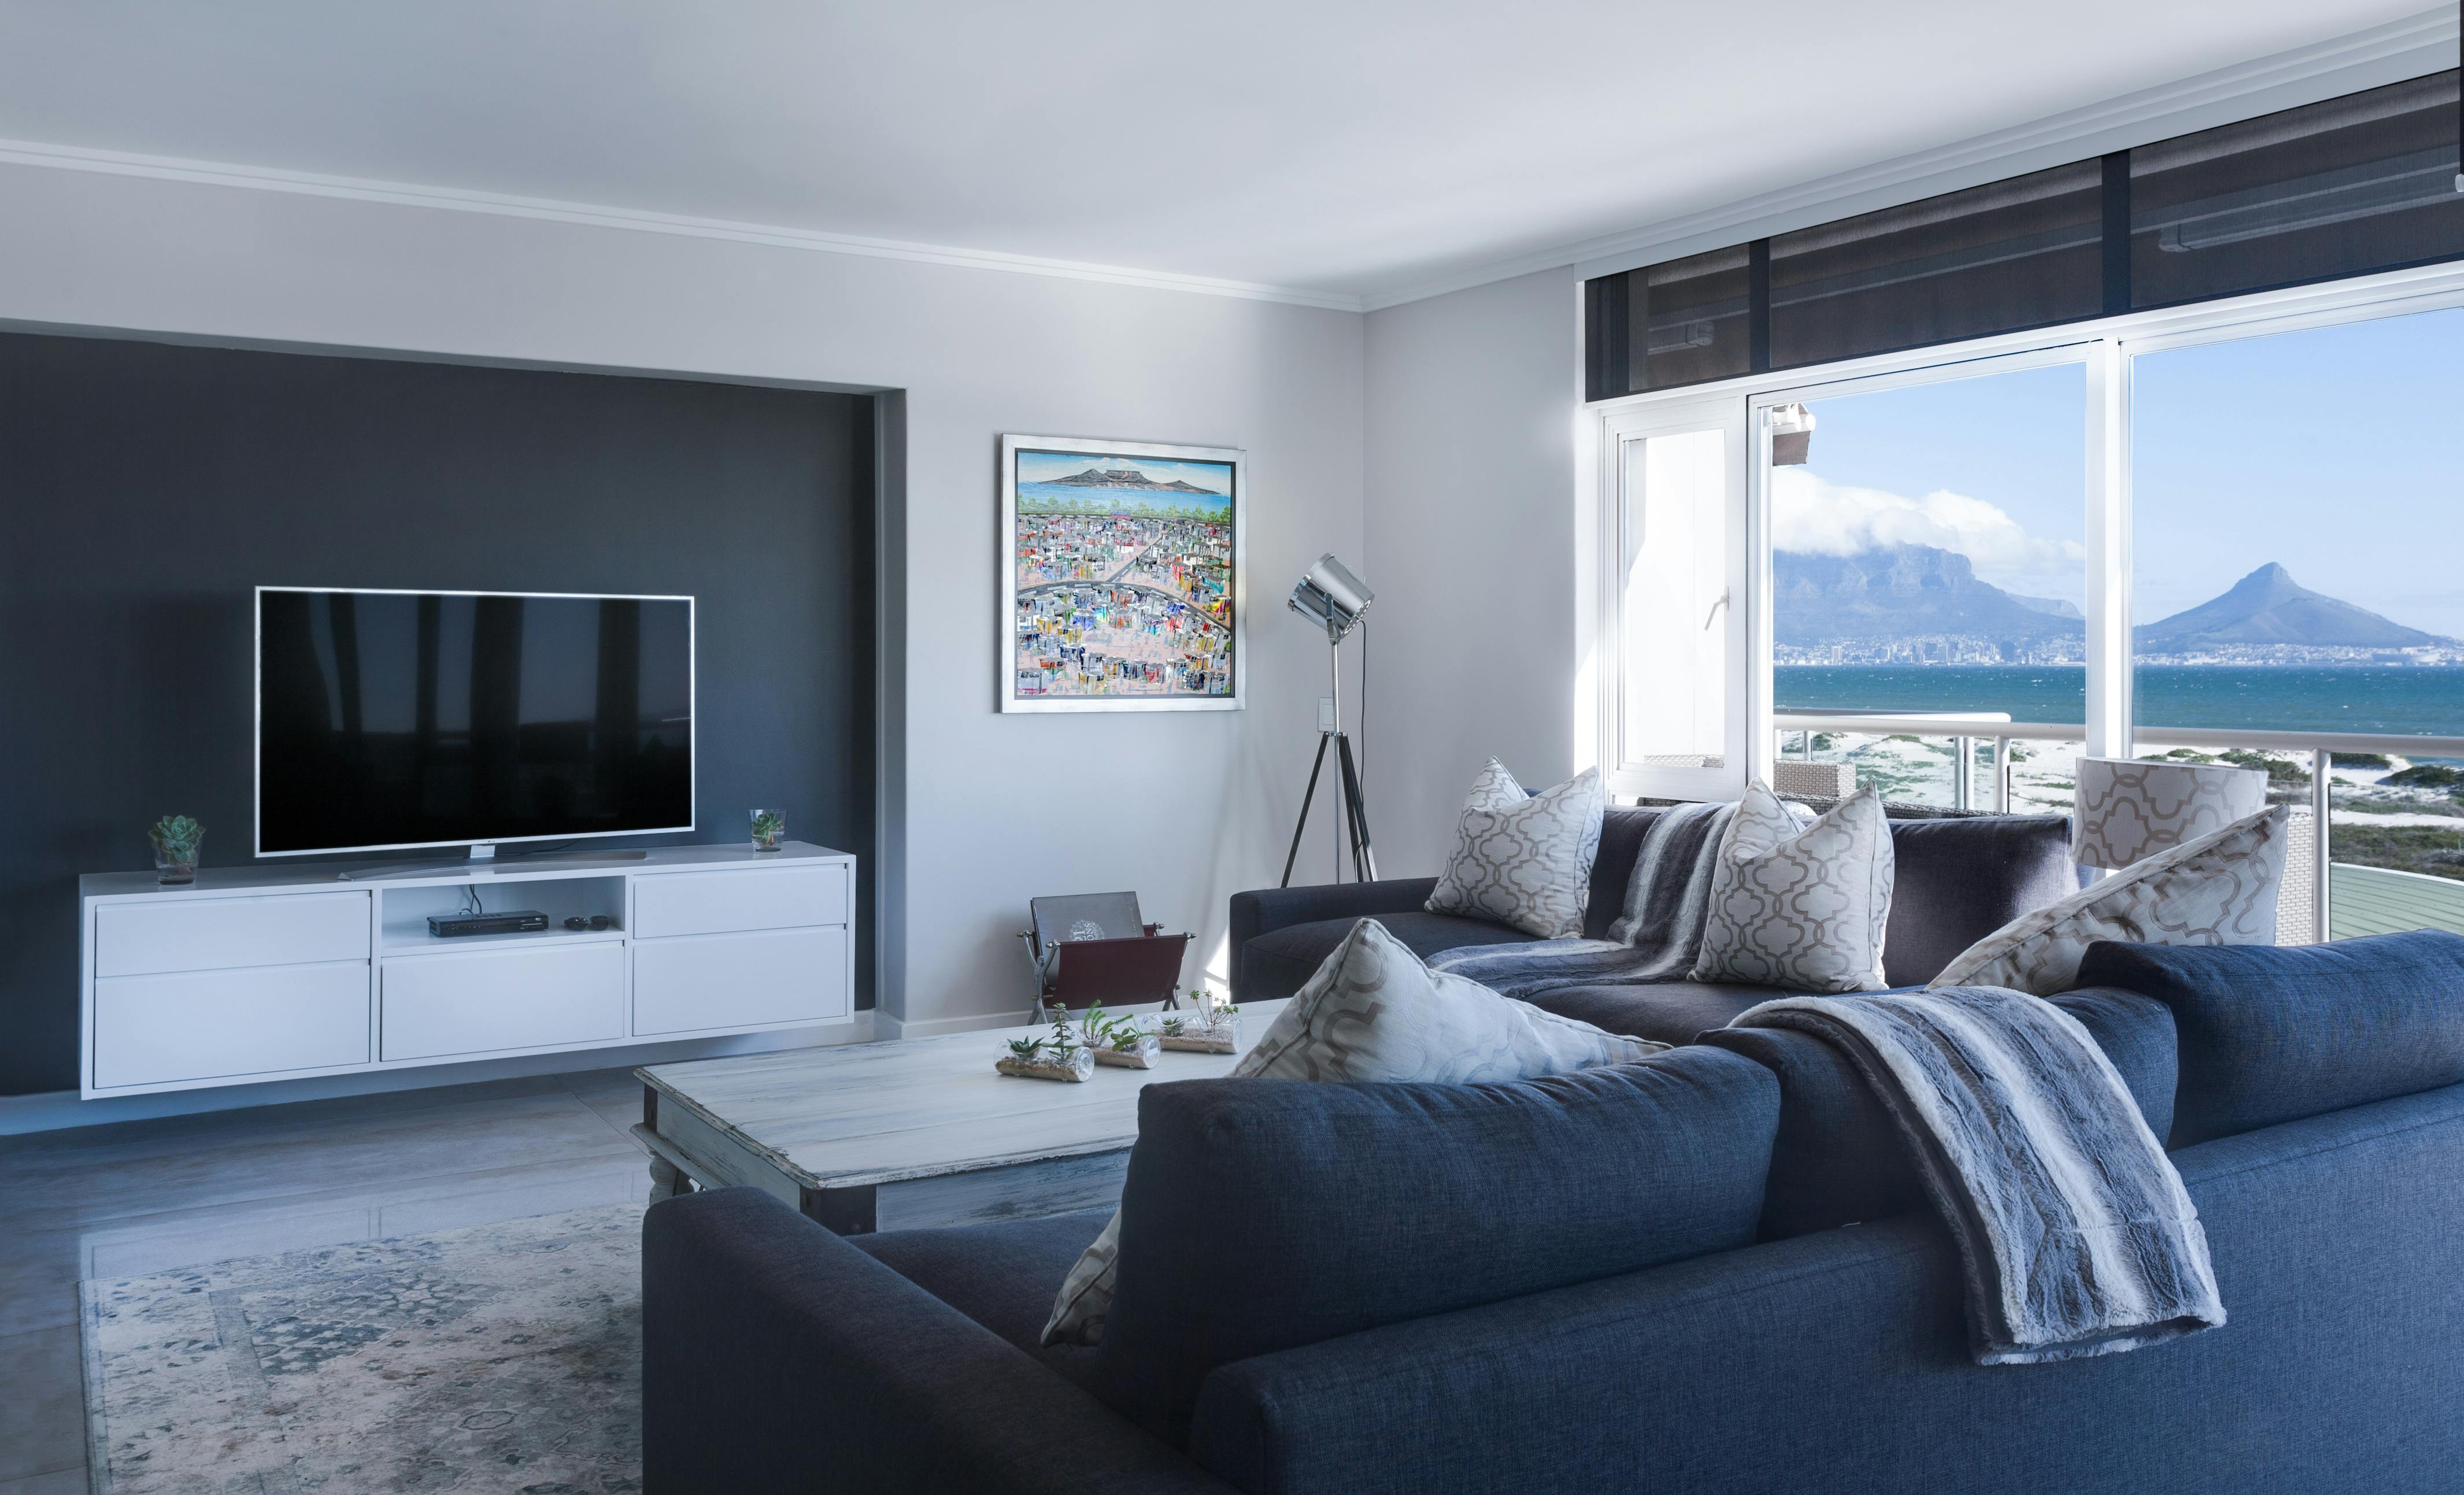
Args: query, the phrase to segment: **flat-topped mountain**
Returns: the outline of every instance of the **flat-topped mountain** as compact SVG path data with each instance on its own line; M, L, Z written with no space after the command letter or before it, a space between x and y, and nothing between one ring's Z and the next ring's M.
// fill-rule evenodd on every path
M2445 644L2453 641L2396 623L2379 614L2299 586L2281 564L2270 562L2251 572L2219 597L2136 630L2137 647L2141 652L2183 653L2226 648L2281 646L2378 649L2400 649Z
M1162 492L1178 492L1221 496L1218 491L1177 480L1166 483L1156 483L1137 469L1111 469L1090 468L1073 475L1047 480L1056 485L1079 486Z
M2016 595L1977 578L1967 556L1928 545L1900 544L1839 557L1783 551L1773 553L1775 643L1792 646L1882 641L1930 635L1963 636L1998 642L2025 643L2083 634L2083 619L2068 602Z

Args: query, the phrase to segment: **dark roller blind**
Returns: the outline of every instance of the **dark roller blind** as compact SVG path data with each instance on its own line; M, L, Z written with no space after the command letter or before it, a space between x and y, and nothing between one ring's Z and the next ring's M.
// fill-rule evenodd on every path
M1700 383L1751 372L1749 334L1749 247L1738 246L1640 268L1593 284L1591 313L1592 387L1622 394Z
M2131 304L2144 307L2172 304L2394 268L2464 254L2464 194L2454 189L2458 165L2457 74L2449 72L2144 146L2131 152Z
M2135 308L2169 305L2464 257L2464 193L2458 193L2458 73L2450 71L1719 251L1595 278L1587 283L1588 396L1594 400L2085 320Z
M2102 170L2091 160L1782 235L1771 240L1771 329L1772 367L1796 366L2096 317L2101 313Z

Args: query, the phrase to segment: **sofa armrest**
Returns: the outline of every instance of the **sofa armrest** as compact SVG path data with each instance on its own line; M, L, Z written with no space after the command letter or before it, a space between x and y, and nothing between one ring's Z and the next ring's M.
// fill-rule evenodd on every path
M1422 911L1439 879L1427 877L1242 891L1231 895L1229 911L1229 934L1234 1000L1245 1000L1243 951L1248 939L1289 926L1339 918L1354 918Z
M725 1189L654 1203L645 1217L643 1247L643 1428L645 1486L665 1495L755 1491L1035 1492L1039 1495L1230 1495L1228 1487L1068 1381L894 1271L757 1189Z

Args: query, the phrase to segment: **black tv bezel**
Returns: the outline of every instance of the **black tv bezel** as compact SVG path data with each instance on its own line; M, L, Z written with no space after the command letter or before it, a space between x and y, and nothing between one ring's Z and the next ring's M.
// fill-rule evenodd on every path
M696 599L692 595L284 585L260 584L253 588L252 610L252 850L260 859L505 846L543 842L555 843L693 832L698 822L698 619ZM327 595L497 598L544 598L583 601L683 602L688 609L688 821L685 824L607 831L539 834L475 842L467 838L267 850L262 844L263 758L263 600L268 593Z

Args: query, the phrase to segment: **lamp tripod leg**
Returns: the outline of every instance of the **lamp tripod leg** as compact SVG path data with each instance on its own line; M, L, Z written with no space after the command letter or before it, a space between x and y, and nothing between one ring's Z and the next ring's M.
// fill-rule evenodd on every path
M1338 733L1336 737L1339 763L1355 879L1360 882L1375 881L1377 877L1365 806L1362 801L1357 770L1348 737Z
M1328 742L1333 734L1322 734L1318 751L1313 765L1279 887L1287 889L1314 795L1324 765ZM1343 758L1348 762L1348 748Z

